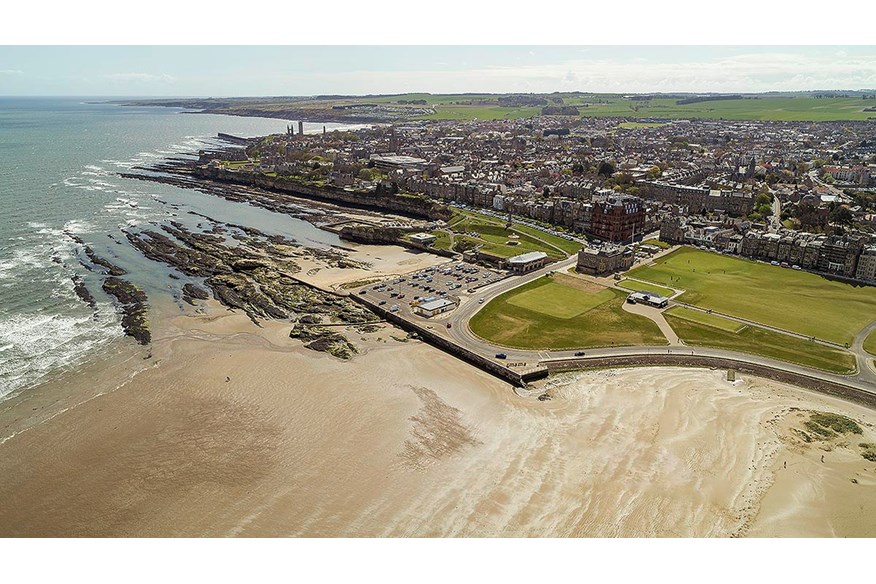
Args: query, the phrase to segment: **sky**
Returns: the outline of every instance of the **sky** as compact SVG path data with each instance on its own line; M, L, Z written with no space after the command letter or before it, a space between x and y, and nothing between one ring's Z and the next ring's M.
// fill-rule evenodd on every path
M876 89L876 46L401 46L0 46L0 95L151 96L243 96L394 93L525 92L579 91L596 92L741 92Z

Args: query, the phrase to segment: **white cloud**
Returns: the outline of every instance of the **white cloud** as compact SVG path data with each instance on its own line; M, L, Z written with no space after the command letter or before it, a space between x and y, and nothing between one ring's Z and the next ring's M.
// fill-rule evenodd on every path
M139 72L126 72L124 73L113 73L105 75L107 78L114 81L129 82L144 82L148 83L159 82L168 83L176 80L173 76L166 74L155 74Z
M12 69L0 69L0 75L21 75L24 73L22 70Z
M360 71L340 73L316 73L306 76L317 87L345 92L376 92L385 93L415 91L447 92L582 91L608 92L749 92L830 89L876 89L876 56L838 56L836 52L828 54L760 53L753 52L713 59L694 58L677 62L655 62L644 59L578 59L549 64L526 64L443 71Z

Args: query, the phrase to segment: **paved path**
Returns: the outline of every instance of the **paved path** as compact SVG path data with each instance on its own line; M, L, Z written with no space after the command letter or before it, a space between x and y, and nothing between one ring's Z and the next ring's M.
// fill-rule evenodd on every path
M871 333L876 330L876 320L860 331L855 337L851 346L851 350L855 353L859 371L859 376L863 379L868 379L871 383L876 384L876 368L874 368L874 360L876 356L870 355L863 347L864 342Z
M642 316L651 320L658 326L661 332L672 346L679 346L684 344L665 319L662 310L655 307L645 305L640 303L632 304L626 302L622 305L624 311Z
M451 313L446 322L452 322L452 328L443 332L459 344L486 357L492 357L498 352L507 353L507 360L513 362L525 362L527 368L563 360L586 362L586 360L616 356L629 356L679 353L736 360L745 363L752 363L857 388L876 394L876 373L868 366L860 368L856 375L840 375L766 357L722 349L688 346L681 344L666 346L628 347L609 347L585 350L585 356L575 356L576 350L558 351L508 349L488 342L474 335L467 324L473 315L495 297L551 272L568 273L568 268L575 264L576 257L562 262L554 264L525 276L502 281L480 290L478 296L485 299L483 303L470 300ZM866 329L855 338L862 345Z

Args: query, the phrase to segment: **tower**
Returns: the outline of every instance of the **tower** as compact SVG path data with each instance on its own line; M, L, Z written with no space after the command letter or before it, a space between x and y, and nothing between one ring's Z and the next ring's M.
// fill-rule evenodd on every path
M298 121L298 131L299 135L303 135L304 132L303 121Z

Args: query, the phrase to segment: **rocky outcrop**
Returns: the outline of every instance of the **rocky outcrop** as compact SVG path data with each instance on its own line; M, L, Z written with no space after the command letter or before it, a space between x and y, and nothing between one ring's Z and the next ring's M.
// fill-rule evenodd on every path
M201 288L191 283L186 283L183 287L183 300L189 304L194 305L194 299L205 300L209 298L209 293Z
M122 313L122 326L125 334L134 338L141 346L151 343L151 334L148 327L147 314L148 308L146 294L136 286L126 281L110 275L104 282L102 288L106 293L115 297L120 305Z
M346 298L323 291L296 280L291 276L300 270L292 258L296 255L317 256L327 261L344 259L341 254L328 250L312 250L290 244L289 240L272 236L250 229L236 233L232 228L227 231L240 242L237 246L229 245L224 237L191 231L180 223L162 226L163 233L150 230L126 235L131 244L151 259L170 265L188 276L201 277L216 299L227 307L244 311L255 324L265 319L287 320L301 314L314 323L330 321L355 325L363 325L375 320L370 312ZM290 335L304 341L309 348L327 352L340 358L348 358L356 353L355 347L341 335L318 326L309 326L304 334ZM206 299L209 293L190 282L182 288L182 299L192 304L195 298Z
M88 289L79 275L75 275L71 278L73 282L75 294L84 302L89 305L92 309L96 309L96 300Z
M113 264L107 260L97 255L90 246L86 245L84 249L85 252L90 261L95 265L100 266L106 269L108 274L115 277L122 276L127 274L127 271Z

